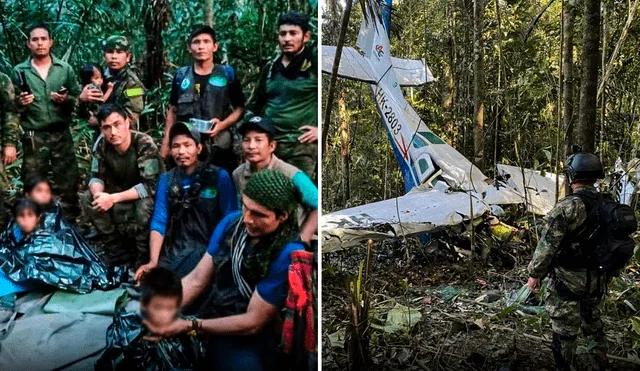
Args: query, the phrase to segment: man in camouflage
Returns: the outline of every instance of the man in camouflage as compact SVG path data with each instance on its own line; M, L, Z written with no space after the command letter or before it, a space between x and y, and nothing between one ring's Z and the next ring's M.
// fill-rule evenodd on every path
M604 370L608 365L607 356L607 344L601 314L607 279L600 271L574 267L570 269L560 262L559 257L578 253L580 245L576 243L579 233L573 233L580 230L589 215L587 207L580 197L569 195L558 202L548 215L545 227L528 268L529 276L528 285L531 291L537 292L540 280L549 275L545 299L546 310L551 320L553 335L552 349L558 370L569 370L574 363L578 330L582 329L582 333L590 340L593 370ZM597 156L589 153L575 153L566 160L566 170L567 180L573 193L596 194L595 181L604 177L603 168Z
M91 168L92 176L89 182L89 189L83 196L81 201L83 209L97 230L103 246L97 251L108 266L126 265L132 268L137 267L147 262L149 257L148 241L150 220L153 210L157 182L163 168L158 149L150 136L130 129L131 120L124 108L114 104L106 104L97 112L97 118L100 124L102 136L97 141Z
M51 179L54 194L58 195L67 218L72 224L79 215L78 194L78 185L80 175L70 128L76 100L80 92L80 87L70 65L50 54L53 41L48 27L41 23L30 26L27 33L29 37L27 44L31 52L30 58L14 67L12 75L13 82L16 89L17 109L20 114L20 124L25 134L22 140L23 157L22 176L23 180L33 175L47 177L50 170L52 174Z
M5 228L7 216L5 204L9 182L4 166L9 165L17 159L17 153L16 148L19 138L19 120L14 107L15 93L13 85L10 79L7 75L0 73L0 125L1 145L3 149L3 160L0 164L0 232Z
M139 119L144 107L144 99L145 89L142 83L129 64L131 62L132 56L129 42L126 37L114 35L107 38L103 43L104 59L106 67L105 70L105 81L114 83L113 91L105 103L115 103L125 108L132 121L134 128L140 129L139 123ZM79 99L84 102L102 102L103 98L102 91L90 85L84 87Z

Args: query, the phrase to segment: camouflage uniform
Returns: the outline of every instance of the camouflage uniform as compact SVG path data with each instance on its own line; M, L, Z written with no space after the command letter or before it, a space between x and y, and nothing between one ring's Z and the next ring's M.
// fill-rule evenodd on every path
M120 105L125 108L130 115L135 114L140 116L144 108L144 98L145 90L144 86L134 71L127 65L121 70L112 72L109 68L105 68L105 77L106 81L114 82L114 90L105 103L115 103ZM127 38L123 36L111 36L104 41L103 46L103 50L122 50L130 53L130 45ZM140 129L139 119L131 126L136 129Z
M164 171L158 150L151 137L145 134L132 131L132 140L130 149L124 154L118 154L113 147L103 139L98 140L92 163L92 179L90 183L99 182L104 183L104 193L119 193L135 187L141 199L116 204L106 213L97 212L91 206L93 198L89 190L81 196L81 203L84 211L102 237L104 246L97 248L98 253L108 266L112 266L125 264L134 267L144 264L149 257L149 251L148 246L150 221L153 210L156 187L160 174ZM131 245L130 242L135 242L135 251Z
M12 146L16 147L19 140L19 119L14 107L15 93L11 80L7 75L0 73L0 102L1 148ZM0 231L4 229L7 218L5 203L7 196L7 192L9 185L9 181L2 162L0 160Z
M553 335L552 349L559 369L570 369L562 363L573 364L577 341L577 335L579 328L590 341L590 350L595 365L607 367L607 344L601 314L607 279L598 272L581 269L568 269L552 263L559 250L580 248L571 241L563 241L566 235L579 228L589 216L582 199L574 196L568 196L559 201L547 216L547 222L528 268L530 277L541 279L550 274L544 304L551 320ZM574 192L597 192L593 186L578 187Z

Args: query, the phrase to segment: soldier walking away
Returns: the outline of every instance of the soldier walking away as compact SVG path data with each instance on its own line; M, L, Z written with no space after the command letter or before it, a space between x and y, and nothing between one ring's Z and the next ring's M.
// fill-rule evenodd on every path
M8 195L9 180L4 167L16 161L17 157L17 152L16 148L19 138L19 120L15 110L15 92L13 84L11 80L7 75L0 73L0 144L2 147L2 162L0 162L0 233L6 228L7 218L6 207L5 203Z
M604 178L603 168L598 157L590 153L579 152L571 155L565 162L566 179L573 193L559 201L547 216L546 225L528 268L529 274L528 286L533 292L537 291L541 279L549 275L545 300L546 310L551 320L553 335L552 349L558 370L570 370L575 364L575 353L577 345L578 329L590 340L591 358L594 371L608 368L607 345L601 313L607 286L613 276L618 275L632 255L635 244L629 235L637 229L637 224L632 208L618 203L608 194L599 192L594 186L595 180Z
M143 131L148 128L142 128L139 123L141 114L144 108L144 99L145 89L142 83L130 66L132 55L129 40L123 36L116 35L108 37L103 43L104 59L106 67L104 71L106 85L113 83L112 92L105 101L102 90L98 87L90 85L85 85L79 98L82 102L89 103L101 102L106 103L114 103L119 105L125 109L131 120L133 129Z
M157 182L163 169L158 149L149 135L130 130L131 121L124 108L113 104L105 104L96 115L101 126L102 136L96 143L91 168L92 175L89 184L89 190L83 194L81 202L84 211L98 232L101 244L98 253L108 266L126 265L134 269L148 261L149 253L148 245L150 220L153 210Z
M179 68L176 72L173 79L163 141L161 151L164 159L170 155L169 133L175 122L187 122L193 119L202 120L213 125L209 130L203 132L207 137L203 141L210 151L209 162L226 170L228 174L232 173L238 163L237 157L233 150L233 135L231 129L243 116L245 103L245 97L233 67L214 63L214 57L219 45L216 39L216 34L213 28L206 26L195 29L190 35L187 46L192 57L193 64Z
M282 160L304 171L314 181L318 156L318 127L317 118L318 114L317 91L318 84L317 67L317 58L306 45L311 38L311 34L308 17L300 13L291 12L281 16L278 21L278 43L282 54L265 67L247 106L248 110L257 115L270 118L274 123L276 131L275 138L277 143L276 154Z
M29 27L27 45L31 52L31 56L26 61L14 67L12 75L18 97L17 102L20 115L20 124L25 133L22 140L23 155L22 180L32 175L47 176L50 168L52 174L51 179L54 193L59 195L67 219L73 224L79 215L78 194L79 171L75 153L73 140L70 129L75 102L80 92L80 88L72 68L65 62L50 54L53 41L48 27L42 22Z

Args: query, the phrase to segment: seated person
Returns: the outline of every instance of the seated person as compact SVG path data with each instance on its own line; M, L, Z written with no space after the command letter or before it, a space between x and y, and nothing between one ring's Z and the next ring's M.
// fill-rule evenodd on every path
M99 122L102 135L96 142L91 168L92 173L88 189L81 197L82 209L98 232L96 248L104 262L110 267L123 265L135 269L148 261L149 225L153 211L157 182L163 170L163 166L158 149L149 135L131 130L131 119L123 107L113 104L105 104L98 112L96 116Z
M83 293L89 292L96 288L107 289L112 287L116 284L115 279L108 272L106 268L89 246L76 235L74 230L63 223L57 223L61 227L57 230L42 228L42 222L45 216L40 205L35 200L23 199L17 202L14 208L14 219L10 222L6 231L0 235L0 269L11 281L20 283L33 280L63 289Z
M291 179L297 190L301 206L298 210L300 233L300 240L309 243L318 230L318 190L309 177L302 171L296 167L279 159L274 153L277 146L274 138L276 130L271 120L263 117L255 116L238 128L243 138L242 145L243 155L246 162L239 166L233 173L233 178L239 192L243 190L251 176L256 172L267 169L279 172Z
M16 242L20 242L23 238L27 238L33 234L40 223L40 219L42 212L40 206L34 201L26 199L21 199L14 205L13 213L15 220L15 226L12 228L14 237Z
M140 313L133 311L127 311L128 305L124 299L116 310L113 323L107 331L108 345L107 349L96 363L96 370L171 370L182 369L186 370L203 369L204 348L201 341L192 333L179 335L174 338L146 340L145 336L151 335L143 328L141 323L143 318L155 326L168 326L179 318L180 306L182 299L182 287L180 279L171 270L161 267L157 267L147 271L140 284Z
M251 177L242 194L243 211L234 213L222 220L215 230L206 253L193 271L183 278L183 305L188 305L206 290L211 291L211 298L204 310L198 314L199 319L194 322L180 319L165 326L157 326L149 322L145 322L149 330L158 336L169 337L194 331L208 335L207 343L206 364L213 370L273 370L279 339L277 322L288 293L288 272L293 252L303 250L305 246L297 241L299 232L295 218L296 200L295 186L285 175L269 170L262 170Z
M172 126L169 136L171 155L178 166L160 176L156 197L156 204L151 223L149 246L149 263L140 267L136 273L135 279L139 280L146 271L158 265L166 266L181 277L193 270L204 254L214 230L223 218L238 209L235 188L227 172L221 168L209 163L200 161L199 157L204 151L200 133L189 125L182 123L177 123Z
M27 178L24 184L24 195L26 198L35 202L39 205L42 211L42 227L46 230L53 232L59 231L62 227L63 222L66 226L71 227L64 219L62 207L60 205L53 197L51 184L48 179L35 175Z

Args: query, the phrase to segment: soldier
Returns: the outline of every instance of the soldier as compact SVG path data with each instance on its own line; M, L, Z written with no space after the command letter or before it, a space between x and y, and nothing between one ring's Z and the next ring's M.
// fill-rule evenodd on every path
M124 108L134 124L133 127L140 131L139 121L140 115L144 108L144 99L145 89L142 83L129 64L131 62L132 56L128 39L123 36L110 36L103 42L104 58L106 67L105 72L106 83L113 83L113 91L104 103L115 103ZM89 103L94 102L103 102L103 92L92 85L86 85L83 89L79 99L83 102Z
M19 120L15 110L15 92L11 79L6 75L0 72L0 125L1 145L3 149L3 160L0 164L0 233L6 226L7 217L5 203L9 182L4 167L14 162L17 158L16 146L19 139Z
M210 150L209 162L224 169L231 175L238 163L233 148L233 136L230 129L241 119L244 112L245 97L233 67L214 63L214 56L218 48L215 31L210 27L204 26L194 30L189 37L187 46L193 60L193 64L179 68L176 72L173 79L162 147L163 157L167 157L170 151L169 136L171 128L175 122L186 122L190 119L197 119L209 121L213 124L211 130L205 133L209 137L202 141Z
M155 209L151 223L150 245L150 262L139 268L136 274L136 280L140 279L144 273L158 265L166 266L182 278L192 270L205 252L214 229L225 216L237 210L238 204L234 185L226 171L209 163L198 161L204 151L200 133L189 125L182 123L175 123L170 131L171 154L177 166L161 176L158 186Z
M268 169L282 173L290 179L296 187L301 203L304 207L300 207L298 211L300 230L300 238L303 242L310 243L318 228L318 189L304 172L292 165L285 162L274 155L277 145L274 139L275 129L271 120L258 116L254 116L239 128L239 132L243 137L242 145L243 155L246 161L233 172L233 178L239 192L241 193L252 175L264 169Z
M130 130L131 120L124 108L114 104L105 104L96 115L101 127L102 136L97 141L91 168L92 176L89 182L89 189L82 197L82 208L95 227L104 246L97 251L108 266L126 265L132 268L145 264L149 256L148 244L150 219L153 209L157 181L164 168L158 150L150 135ZM132 248L131 243L135 243L136 249Z
M53 41L49 29L42 22L29 27L27 45L31 52L31 56L13 69L13 82L18 93L18 110L20 114L20 124L25 133L22 141L23 155L22 179L26 179L32 175L47 177L50 168L52 174L51 180L54 193L59 195L67 219L73 223L79 215L78 194L79 171L70 126L76 99L81 90L72 68L65 62L50 54Z
M282 15L278 22L278 39L281 55L265 67L258 83L247 106L253 114L268 117L274 122L276 130L275 138L277 143L276 155L282 160L295 166L305 172L311 179L315 179L318 151L317 142L318 138L317 119L318 113L317 92L318 82L316 56L305 45L310 40L311 34L308 18L302 14L293 12Z
M580 244L586 229L593 230L585 227L589 222L591 209L598 205L584 203L583 198L595 198L598 192L594 186L595 181L604 177L603 168L598 157L592 154L580 152L572 155L566 160L566 170L567 180L573 193L559 201L547 216L547 223L528 268L529 276L528 285L531 291L537 292L540 280L550 274L545 300L547 312L551 319L553 335L552 349L558 370L569 370L574 361L578 330L582 328L582 333L592 341L594 369L601 370L607 368L607 344L601 314L601 309L608 278L599 269L591 269L580 263Z

